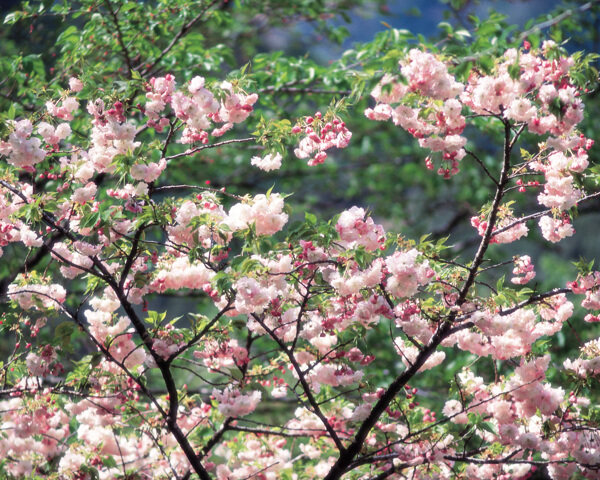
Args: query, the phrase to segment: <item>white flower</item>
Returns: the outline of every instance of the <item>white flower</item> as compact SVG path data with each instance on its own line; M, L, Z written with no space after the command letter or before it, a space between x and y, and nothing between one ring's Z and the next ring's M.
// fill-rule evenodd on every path
M257 156L252 157L251 164L257 167L262 170L267 171L276 170L281 168L282 157L280 153L273 154L267 154L265 157L261 158Z

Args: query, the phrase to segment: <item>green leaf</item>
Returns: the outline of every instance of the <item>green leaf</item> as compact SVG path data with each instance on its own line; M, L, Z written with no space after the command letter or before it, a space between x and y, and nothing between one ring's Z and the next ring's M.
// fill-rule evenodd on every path
M117 468L118 465L114 457L112 456L106 456L108 457L104 457L102 460L103 465L109 468Z
M497 432L494 424L490 422L483 422L478 426L482 429L486 431L495 435L498 435L498 432Z
M16 105L13 103L12 102L8 110L5 114L6 118L10 120L15 119L16 111Z
M90 476L91 480L99 480L99 474L97 469L92 467L88 466L82 464L79 468L81 472L86 473Z
M151 324L154 328L158 328L166 317L166 312L158 313L160 312L154 311L148 311L147 314L146 321Z
M517 80L520 78L520 74L521 70L520 65L517 58L517 61L513 64L508 67L508 72L510 76L513 80Z
M243 275L255 270L260 267L262 267L262 263L259 261L255 259L249 258L245 258L241 263L237 271Z
M4 20L4 24L13 24L15 23L22 18L25 14L26 13L21 11L17 11L11 13L7 15L6 16Z
M101 213L99 212L92 212L94 213L84 216L80 223L81 228L93 228L98 222L101 218Z
M78 29L73 24L64 30L58 37L56 43L63 45L67 43L74 43L79 40L80 36Z
M61 323L55 328L54 337L57 344L61 346L61 348L67 352L72 352L74 349L71 340L71 335L75 332L76 328L75 324L71 322L66 321Z
M55 337L57 338L70 337L73 332L74 332L76 328L74 324L72 322L66 321L65 322L61 322L55 329Z
M311 213L307 212L305 214L305 219L307 223L313 226L316 225L317 221L317 216Z
M504 286L505 281L505 277L503 274L498 280L496 284L496 290L499 292L501 292Z
M222 271L216 274L213 278L212 281L216 286L219 292L223 293L231 289L232 281L229 275Z

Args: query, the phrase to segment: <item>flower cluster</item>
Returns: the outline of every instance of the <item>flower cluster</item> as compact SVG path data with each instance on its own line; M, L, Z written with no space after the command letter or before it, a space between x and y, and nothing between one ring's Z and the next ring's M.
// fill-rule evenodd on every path
M365 115L372 120L384 121L389 119L418 139L420 146L440 154L444 165L437 172L447 178L459 172L458 163L465 155L466 138L461 135L465 127L465 119L462 113L462 105L458 98L464 87L450 75L446 66L433 55L416 49L411 49L405 61L400 62L400 71L407 80L409 85L401 84L395 77L388 75L384 76L380 83L371 94L378 104L374 108L365 110ZM428 168L433 168L433 161L429 157L426 161Z
M555 57L557 44L547 40L542 46L542 55L536 55L532 52L526 53L511 49L507 50L504 55L505 60L497 65L493 75L472 75L460 99L476 113L500 115L520 123L525 123L530 131L539 134L549 133L557 137L570 132L574 126L583 119L583 105L578 96L578 91L569 81L569 71L575 61L570 57Z
M274 154L268 154L263 157L254 156L251 160L251 164L264 171L279 170L277 169L281 168L282 156L279 152Z
M347 128L345 123L335 115L327 114L324 118L321 112L317 112L312 116L305 117L292 128L292 133L305 135L300 141L298 146L294 151L297 158L304 159L308 159L308 166L314 166L323 163L327 157L326 151L334 147L342 149L348 146L352 136L352 133Z
M385 232L382 226L374 223L373 219L370 217L365 218L365 210L355 206L342 212L336 224L336 229L339 235L343 245L347 248L355 248L359 246L363 247L368 251L373 251L379 249L384 249L385 237Z
M41 147L41 139L34 137L30 139L33 129L31 121L26 119L11 123L14 129L9 136L8 141L0 141L0 154L7 156L8 163L16 167L25 169L31 171L33 166L43 161L47 153ZM42 126L42 132L45 130Z
M579 199L583 196L583 193L573 185L574 180L572 174L582 172L588 167L587 155L582 148L576 156L568 157L562 152L556 151L547 156L546 162L532 162L530 166L533 170L543 172L546 180L543 191L539 194L538 199L539 203L549 208L554 208L560 211L567 210L575 205Z
M27 278L20 276L15 280L17 281L9 286L8 293L10 298L17 301L19 305L23 310L36 309L57 309L66 299L66 290L62 285L58 284L31 283L27 282Z
M248 415L255 410L261 398L261 392L257 391L253 391L248 394L241 393L240 390L229 387L222 392L214 388L212 394L218 403L218 408L221 413L227 417L239 417Z
M140 142L135 142L136 128L133 123L126 121L123 112L123 103L115 102L114 107L106 109L105 101L98 99L87 104L87 112L94 117L91 136L92 144L86 155L93 169L86 177L90 178L94 170L100 173L111 173L115 171L116 166L113 161L117 155L125 155L139 147Z
M508 213L501 218L495 225L492 230L492 235L490 239L490 243L511 243L528 234L528 229L525 223L516 221L512 214ZM488 222L485 218L485 216L471 217L471 225L477 230L479 235L483 237L488 227Z
M260 194L253 198L251 202L238 203L233 206L223 221L223 225L226 225L233 232L246 229L253 225L257 235L271 235L281 230L288 219L288 215L283 211L284 205L283 197L279 194L272 194L268 196Z
M256 94L248 95L241 91L236 91L230 82L223 82L218 86L224 94L223 98L220 102L211 91L206 88L205 79L199 76L193 77L187 86L187 94L182 90L176 90L176 80L171 74L164 77L151 78L147 90L147 102L144 109L149 119L147 124L160 132L170 122L167 116L161 116L167 105L171 106L176 117L184 123L185 127L179 142L184 143L192 143L197 142L208 143L209 130L213 124L224 124L210 132L215 136L221 136L235 124L243 122L251 113L258 98Z
M547 215L543 215L538 222L543 236L546 240L554 243L558 242L564 238L572 236L575 232L575 231L567 215L557 219Z
M387 282L387 290L393 294L396 298L406 298L414 296L417 292L419 286L428 284L433 278L436 273L431 269L427 260L419 260L420 253L415 248L405 252L396 252L391 256L387 258L385 262L387 269L391 275Z
M535 278L536 274L533 264L529 255L525 255L514 258L514 268L512 274L515 276L511 278L511 282L519 285L523 285Z

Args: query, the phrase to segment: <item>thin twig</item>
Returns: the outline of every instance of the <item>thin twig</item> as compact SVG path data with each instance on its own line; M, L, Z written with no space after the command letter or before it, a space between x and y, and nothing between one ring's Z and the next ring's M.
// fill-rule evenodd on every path
M207 149L220 147L221 146L238 143L245 143L255 141L257 140L253 137L247 137L249 138L232 139L212 144L204 145L191 149L181 153L172 155L164 158L168 161L178 158L188 156L200 151Z
M195 24L200 21L205 14L212 6L216 4L220 0L213 0L207 4L205 8L200 11L199 14L182 27L180 31L176 34L168 45L163 50L155 60L146 68L141 72L141 76L144 77L148 75L164 57L164 56L168 54L173 47L178 43L180 39L184 37Z
M552 209L545 210L528 215L515 220L507 225L494 231L492 236L499 234L508 230L521 223L523 223L552 213ZM578 204L594 198L600 197L600 192L598 192L585 196L578 200Z
M498 186L498 182L487 168L481 159L473 152L465 148L464 147L465 152L475 159L477 162L482 168L488 177L493 181L496 186Z
M209 187L193 185L184 185L169 185L165 186L157 187L153 189L153 193L176 190L181 190L188 189L206 191L210 192L224 195L235 199L239 201L243 201L244 197L234 194L227 192L223 189L220 189Z
M298 87L282 86L278 87L274 86L268 86L258 90L258 93L296 93L317 94L321 94L342 95L346 96L351 94L353 92L350 90L322 89L310 87Z
M123 36L117 14L112 5L110 0L103 0L108 9L110 13L117 32L117 39L128 68L127 74L130 79L132 78L132 68L133 68L130 56L127 48L123 40Z
M582 5L575 9L569 9L560 14L555 17L548 20L540 23L521 33L519 37L520 40L524 40L531 34L547 28L549 28L557 24L576 13L584 12L592 7L592 5L599 2L599 0L594 0Z

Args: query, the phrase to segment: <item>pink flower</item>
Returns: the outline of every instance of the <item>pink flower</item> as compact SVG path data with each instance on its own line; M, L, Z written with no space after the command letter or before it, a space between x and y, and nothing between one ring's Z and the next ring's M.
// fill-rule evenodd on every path
M516 120L518 122L523 122L527 123L535 117L536 113L536 109L527 98L519 97L512 101L504 113L504 117Z
M232 207L223 222L231 231L236 231L245 229L254 223L257 235L270 235L275 233L282 229L288 219L287 213L283 212L284 203L281 195L272 193L268 196L261 194L254 197L251 203L238 203Z
M594 310L600 310L600 289L596 288L594 289L590 289L585 292L585 299L581 303L582 307L587 309ZM596 321L595 317L590 317L585 321L592 321L592 320Z
M452 422L460 424L464 424L468 422L468 418L466 413L462 413L464 410L462 404L457 400L452 399L447 401L444 406L442 412L445 417L450 417Z
M558 242L564 238L572 236L575 231L568 219L558 219L545 215L539 219L539 225L543 236L546 240L554 243Z
M71 196L71 202L78 203L82 204L90 201L94 198L96 194L97 188L96 184L93 182L89 182L83 187L76 189Z
M26 358L26 364L29 371L33 376L40 376L42 377L50 374L52 369L52 363L56 360L57 356L56 352L51 345L48 345L43 348L40 355L33 352L29 353Z
M508 214L498 221L493 229L493 232L490 243L511 243L528 234L528 229L525 222L517 223L509 229L499 233L494 233L497 230L504 228L513 223L515 219L512 214ZM477 229L479 235L483 237L488 227L488 222L481 217L471 217L471 225Z
M69 121L73 120L73 112L79 108L79 103L76 98L72 97L68 97L58 103L62 103L61 105L54 103L50 101L46 102L46 107L50 115Z
M373 109L369 108L365 111L365 116L371 120L382 121L388 120L392 115L392 109L390 105L386 104L377 104Z
M55 145L59 143L59 141L64 139L71 134L71 129L69 123L63 123L58 125L56 129L49 124L45 122L40 122L37 128L38 132L44 139L47 143L51 145Z
M462 114L462 104L456 98L463 90L463 85L455 81L454 77L448 73L446 66L430 54L414 49L409 52L407 60L400 63L402 73L409 82L409 87L404 86L393 77L385 76L377 87L373 90L372 95L379 103L372 109L366 109L365 114L368 118L381 121L391 118L395 125L399 125L418 139L421 146L435 152L440 152L441 165L438 170L439 175L449 178L459 172L458 163L465 155L466 138L460 135L465 127L465 118ZM412 91L432 100L427 103L427 111L423 111L423 101L416 99L403 99L407 91ZM434 169L433 162L429 156L426 162L429 169ZM383 93L383 89L392 90L391 94ZM394 107L390 104L399 104Z
M81 466L87 463L85 455L69 450L60 460L58 467L59 471L62 475L66 475L75 474L80 471Z
M372 218L367 216L364 209L355 206L342 212L336 224L336 229L340 236L340 239L347 248L355 248L362 245L368 251L374 251L383 247L385 240L385 231L381 225L375 224Z
M249 277L243 277L235 283L236 294L235 307L236 311L243 314L258 313L262 313L269 303L277 296L277 292L273 286L267 287L264 286L254 279Z
M310 167L323 163L327 157L326 149L335 148L343 148L348 147L352 134L347 128L344 122L337 117L333 117L330 121L325 122L320 112L316 112L314 117L306 117L298 124L294 127L293 132L303 132L306 136L300 140L298 147L294 151L297 158L304 159L309 159L307 163Z
M32 247L40 247L43 243L43 239L35 232L25 225L22 225L18 231L13 237L14 241L21 241L25 246Z
M417 259L420 254L415 248L405 252L396 252L391 256L387 257L385 262L391 276L388 280L387 285L388 291L398 298L407 298L416 294L418 290L418 286L427 284L431 281L434 275L433 271L429 266L429 262L425 260L419 263Z
M420 353L419 349L413 345L406 344L402 338L400 337L395 339L394 344L396 351L400 357L403 364L408 368L410 368ZM418 370L420 372L426 371L439 365L445 360L445 352L441 351L437 351L432 354Z
M30 284L19 286L13 283L9 286L8 293L11 299L16 299L21 308L25 310L32 309L39 309L38 306L49 309L56 308L66 300L66 290L59 284Z
M248 394L242 394L239 389L237 389L229 385L223 392L213 388L212 396L213 395L218 403L218 408L221 413L227 417L239 417L247 415L253 412L261 399L261 391L253 391Z
M83 88L83 83L78 78L74 77L70 77L69 80L69 88L72 92L76 93L81 91Z
M9 136L8 142L2 142L2 148L1 153L8 156L8 163L16 167L23 168L28 168L44 160L46 155L45 151L41 149L41 141L37 138L29 138L33 129L32 122L26 119L11 123L15 129Z
M209 284L211 279L215 274L206 267L200 261L191 263L186 256L175 259L171 264L166 265L160 269L151 285L152 290L159 292L163 292L168 289L178 290L183 288L196 289L200 289Z
M438 60L431 54L413 48L409 53L406 61L401 62L401 72L407 78L411 90L419 93L427 97L443 100L459 95L463 88L463 85L457 82L448 72L446 65Z
M142 164L136 164L131 167L130 171L130 175L136 180L142 180L147 183L150 183L156 180L160 175L167 165L166 159L162 158L158 163L150 163L146 165Z
M227 341L220 342L216 340L209 339L202 344L203 351L198 350L193 353L194 357L203 360L204 365L213 369L224 369L231 370L237 366L241 366L247 364L249 360L248 355L248 351L243 347L239 347L237 339L231 339Z
M151 90L146 93L146 96L149 101L145 104L144 109L146 114L150 120L149 122L150 126L155 126L155 124L160 118L160 114L171 100L171 97L175 88L175 80L173 76L169 74L164 77L151 77L150 82Z
M248 117L253 110L253 106L258 99L258 95L254 94L246 95L240 92L234 93L233 86L228 82L224 82L220 85L222 89L229 92L222 103L218 115L220 121L234 123L241 123Z
M362 371L355 371L346 366L339 367L335 365L327 365L320 363L313 368L308 377L308 381L312 384L315 390L320 390L320 385L341 386L348 386L361 380L364 374Z
M174 353L177 352L181 345L173 341L169 338L165 338L163 339L159 338L154 340L152 345L152 349L162 358L166 360Z
M485 76L478 79L471 85L472 91L470 95L465 92L461 98L472 107L475 112L480 114L501 113L501 108L505 108L509 107L519 94L519 83L511 79L508 73L503 73L496 77L492 76Z
M214 137L219 137L223 135L228 131L232 129L234 125L233 123L225 123L224 125L219 128L215 128L211 133Z
M534 269L534 266L531 262L531 258L527 255L523 255L525 256L515 257L514 262L515 266L512 272L515 277L511 278L511 282L515 284L523 285L527 283L535 277L536 273Z

